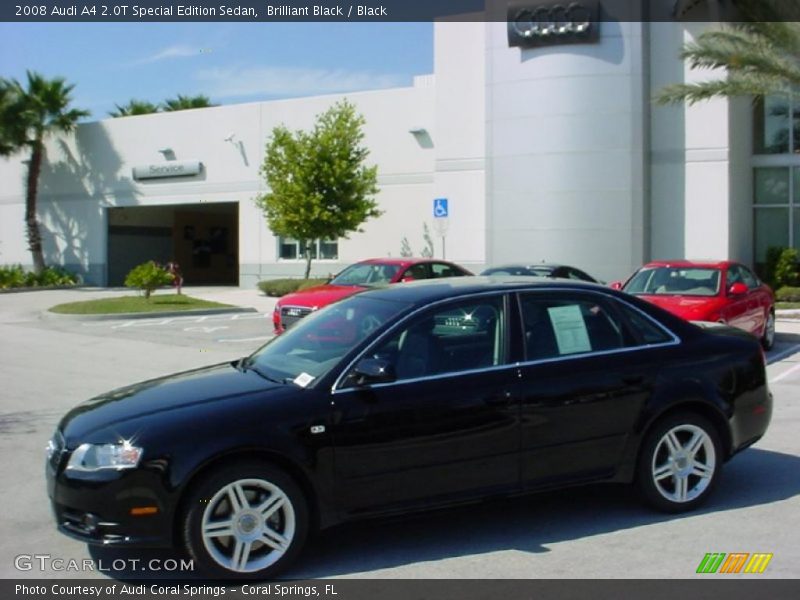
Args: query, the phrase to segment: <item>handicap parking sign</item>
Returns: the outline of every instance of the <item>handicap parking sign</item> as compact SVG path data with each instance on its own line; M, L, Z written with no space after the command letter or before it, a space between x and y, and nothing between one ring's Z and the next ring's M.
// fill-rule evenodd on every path
M433 216L436 218L444 218L448 217L448 198L436 198L433 202Z

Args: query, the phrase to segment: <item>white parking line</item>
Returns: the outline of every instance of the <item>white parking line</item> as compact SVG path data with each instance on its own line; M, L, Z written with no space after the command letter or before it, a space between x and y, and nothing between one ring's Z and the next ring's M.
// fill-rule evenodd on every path
M230 327L221 325L216 327L210 326L195 326L184 328L183 331L188 332L192 332L211 333L215 331L220 330L228 329Z
M242 338L225 338L214 340L217 342L224 343L239 342L262 341L271 339L274 336L258 336L260 337Z
M81 324L84 327L108 327L112 329L120 329L136 327L162 326L172 324L214 322L234 320L253 320L269 318L271 315L259 313L237 313L231 314L192 316L161 318L137 319L122 321L111 321L85 322Z
M790 368L768 382L771 384L776 383L782 380L800 369L800 363L799 363Z
M775 355L768 357L768 364L771 365L779 361L788 356L800 351L800 344L797 344Z

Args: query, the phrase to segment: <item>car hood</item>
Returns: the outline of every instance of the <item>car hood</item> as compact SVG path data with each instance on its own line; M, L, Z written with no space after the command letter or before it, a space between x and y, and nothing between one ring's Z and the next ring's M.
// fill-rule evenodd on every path
M300 306L312 308L320 308L338 300L362 291L367 288L360 286L346 286L327 284L316 286L286 295L279 299L278 306Z
M123 387L95 397L77 406L65 415L59 426L70 446L91 432L143 416L215 401L224 401L253 393L286 386L267 380L251 369L243 370L236 368L235 363L224 363L186 372L179 373Z
M715 297L698 297L670 295L636 295L639 297L674 314L687 320L706 320L708 314L718 309L720 304L719 300Z

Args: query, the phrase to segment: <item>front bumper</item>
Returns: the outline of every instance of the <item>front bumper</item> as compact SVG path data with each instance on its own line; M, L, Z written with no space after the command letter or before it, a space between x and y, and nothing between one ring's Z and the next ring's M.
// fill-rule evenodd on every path
M48 464L46 468L47 489L57 527L60 532L70 537L92 545L144 547L173 547L173 497L162 485L160 474L141 468L118 471L101 471L94 473L78 473L67 476L63 468L66 460L57 465ZM133 508L155 507L156 513L134 516L131 512Z

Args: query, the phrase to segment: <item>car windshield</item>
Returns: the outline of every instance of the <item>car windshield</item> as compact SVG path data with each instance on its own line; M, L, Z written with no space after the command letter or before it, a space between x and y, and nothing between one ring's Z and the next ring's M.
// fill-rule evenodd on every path
M390 264L359 263L349 266L335 277L330 283L336 285L378 286L390 283L392 279L399 270L399 266Z
M680 267L657 267L642 269L633 276L622 290L632 294L664 295L709 296L714 296L719 292L720 269L710 268Z
M393 319L410 306L405 303L353 296L337 302L309 315L259 349L245 361L245 366L253 369L269 379L284 383L292 383L304 387L326 374L340 362L342 358L385 323Z

